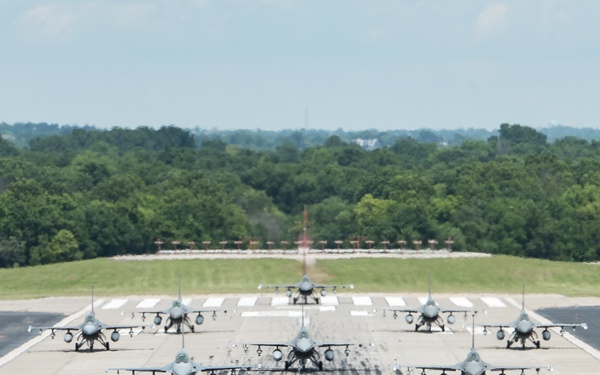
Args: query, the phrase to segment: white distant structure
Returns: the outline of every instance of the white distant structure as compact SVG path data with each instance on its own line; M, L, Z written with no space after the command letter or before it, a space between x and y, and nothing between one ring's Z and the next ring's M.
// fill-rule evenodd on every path
M381 147L379 141L376 139L366 139L358 138L354 140L353 141L353 142L368 150L374 150L380 147Z

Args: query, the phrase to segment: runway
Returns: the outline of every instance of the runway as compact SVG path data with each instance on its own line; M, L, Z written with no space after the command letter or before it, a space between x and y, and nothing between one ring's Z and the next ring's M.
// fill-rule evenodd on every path
M361 343L363 347L351 346L349 355L345 357L343 348L337 349L334 361L324 363L324 373L379 374L393 374L395 365L454 364L463 360L471 347L471 320L460 314L446 333L436 329L431 333L414 332L414 325L407 324L401 312L395 320L390 312L383 314L382 310L396 308L417 308L425 298L424 294L341 294L324 297L322 305L310 305L305 308L305 324L313 338L319 341ZM280 295L264 293L255 295L183 296L186 303L195 308L214 308L220 310L215 320L207 316L204 324L196 327L196 333L185 334L185 347L194 360L205 365L260 364L260 373L283 372L283 363L274 361L271 355L272 349L264 347L260 357L253 346L244 351L244 344L287 341L295 336L301 323L302 308L287 304L287 299ZM74 352L74 343L66 344L60 331L54 339L33 332L28 334L29 341L18 349L0 357L0 374L77 375L103 374L107 367L148 366L161 366L173 361L182 344L182 335L163 332L162 327L149 327L131 337L124 331L119 341L111 344L111 350L107 351L97 346L93 352L86 351ZM505 349L505 341L498 341L493 331L484 336L482 328L475 326L475 345L483 360L495 365L538 366L544 368L552 364L555 374L593 374L600 368L600 355L598 350L580 341L569 332L562 337L556 332L549 341L542 341L542 349ZM437 295L433 294L442 309L477 309L475 324L508 323L516 319L520 309L520 295ZM176 296L120 296L95 300L96 317L107 324L153 324L151 315L142 323L140 314L130 314L141 309L165 309ZM57 297L45 299L18 301L0 301L0 312L37 312L66 315L59 325L80 325L84 314L90 311L90 298ZM526 307L534 320L555 317L543 308L561 309L560 323L574 322L589 317L582 314L570 316L567 307L574 306L584 309L600 306L600 298L572 298L556 295L528 295ZM600 334L589 320L589 334L597 339ZM17 321L8 325L27 333L27 326L15 327L21 324ZM7 321L0 320L5 330ZM533 311L539 309L543 316ZM304 372L316 372L310 368Z

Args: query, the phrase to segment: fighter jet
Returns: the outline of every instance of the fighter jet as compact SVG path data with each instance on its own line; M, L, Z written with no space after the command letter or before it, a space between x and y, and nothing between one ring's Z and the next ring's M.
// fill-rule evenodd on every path
M293 304L295 304L299 301L303 304L308 304L308 299L312 298L316 304L320 304L320 296L324 297L327 293L325 289L332 289L335 294L338 288L345 288L354 289L354 284L342 285L336 285L316 284L312 282L308 275L304 274L301 281L297 284L267 285L259 284L258 289L266 288L267 289L274 288L275 292L277 292L281 289L286 289L286 296L292 299ZM291 291L296 288L295 292Z
M297 362L299 370L303 370L306 366L307 362L309 361L320 370L323 370L323 362L318 348L324 348L324 356L327 361L334 361L335 353L332 347L345 347L344 352L347 357L350 353L349 347L354 346L363 347L362 343L349 343L323 342L313 339L304 325L304 310L302 313L302 323L298 335L287 342L272 342L243 344L244 351L248 351L250 345L257 346L257 353L260 357L262 353L262 347L275 347L272 356L275 361L279 361L284 357L281 348L289 347L290 349L284 363L284 369L287 370Z
M483 325L484 333L485 335L487 332L487 328L494 327L499 329L496 334L497 339L502 341L505 337L504 328L511 329L514 329L507 340L506 348L510 348L511 345L521 341L522 349L525 349L526 340L532 341L536 348L540 348L541 344L537 334L533 329L538 328L543 329L542 334L542 338L547 341L551 339L551 334L548 328L560 328L560 336L564 334L566 328L570 327L574 330L578 327L582 327L584 330L588 328L586 323L558 324L537 324L531 321L525 309L524 298L524 285L523 283L522 302L522 308L517 319L511 323L503 324L489 324Z
M384 309L383 312L385 316L386 311L392 311L394 319L398 318L398 313L408 313L405 318L405 319L408 324L412 324L414 320L413 314L420 314L415 325L415 331L418 331L421 326L426 326L430 333L432 330L432 324L437 325L443 331L445 331L445 325L441 316L442 313L448 313L447 320L448 324L452 325L455 321L454 313L465 313L465 319L468 312L476 312L475 310L455 309L442 309L436 301L431 297L431 273L429 276L429 290L428 297L425 303L417 309Z
M54 339L56 330L67 331L64 336L65 343L71 343L74 337L74 333L79 332L75 345L76 352L86 343L90 351L93 351L94 344L97 340L108 351L110 346L108 341L102 330L113 330L110 337L113 342L119 341L120 337L119 329L129 329L129 335L133 337L133 328L139 328L144 329L144 326L134 325L108 325L101 322L95 317L94 304L94 295L92 286L92 298L91 313L86 316L82 324L76 326L54 327L29 327L28 331L38 329L40 334L47 329L51 329L51 338Z
M236 370L250 370L258 366L242 365L207 366L206 366L194 361L189 355L185 349L184 334L182 334L182 347L175 357L175 361L160 367L123 367L107 368L104 372L112 371L116 371L118 375L119 371L129 371L133 374L140 372L151 372L152 374L161 373L168 373L174 375L194 375L199 372L208 372L214 375L216 371L229 370L233 372Z
M195 327L190 321L188 315L197 313L195 320L196 325L201 325L204 321L204 317L201 313L212 313L213 320L216 319L216 312L220 310L210 309L206 309L200 310L191 308L182 302L181 291L181 273L179 276L179 291L178 298L172 302L168 309L162 310L155 310L139 311L142 315L142 321L145 321L146 314L157 314L154 318L154 325L159 326L162 322L162 314L168 314L167 323L164 327L165 334L174 324L176 327L176 333L178 334L182 332L182 325L186 325L192 333L195 332ZM221 310L226 314L227 310Z
M493 365L482 360L474 345L474 324L473 322L472 342L472 346L465 360L453 365L413 365L403 366L398 364L394 366L394 370L401 375L403 374L401 370L402 367L406 367L407 374L411 374L411 369L418 369L422 375L426 374L425 370L430 370L441 371L443 375L448 371L458 372L462 375L480 375L485 374L488 372L498 372L503 375L507 371L520 371L521 374L525 374L525 370L533 369L539 374L541 367L537 366L511 365ZM547 370L553 370L550 365Z

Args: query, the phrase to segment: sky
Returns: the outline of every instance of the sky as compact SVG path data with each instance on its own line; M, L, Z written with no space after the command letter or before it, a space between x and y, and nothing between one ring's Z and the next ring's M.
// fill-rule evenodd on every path
M183 128L280 130L284 129L363 130L484 128L497 130L502 122L539 128L557 124L579 127L600 128L600 1L566 0L379 0L375 1L331 0L0 0L0 123L43 122L64 125L91 125L101 128L175 125Z

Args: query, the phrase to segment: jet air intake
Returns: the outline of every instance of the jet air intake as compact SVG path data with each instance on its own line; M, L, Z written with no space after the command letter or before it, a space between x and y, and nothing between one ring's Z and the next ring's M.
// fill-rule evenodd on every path
M280 361L282 359L283 355L281 350L277 348L273 351L272 356L275 361Z

